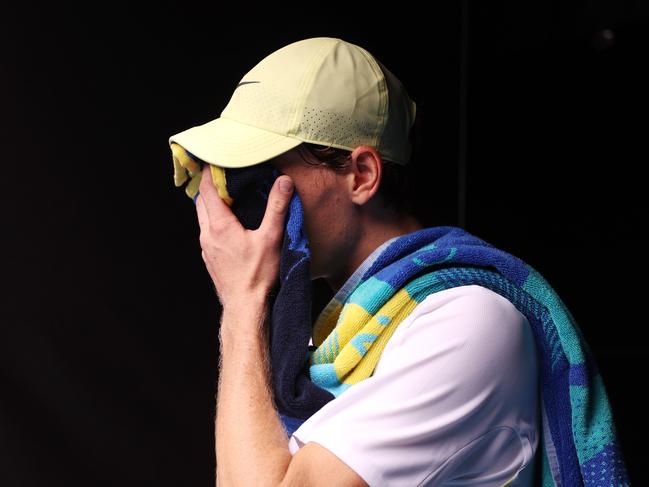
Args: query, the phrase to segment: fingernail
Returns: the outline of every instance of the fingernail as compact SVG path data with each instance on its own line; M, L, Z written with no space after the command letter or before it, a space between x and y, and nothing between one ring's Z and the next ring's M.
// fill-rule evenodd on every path
M286 193L290 192L292 188L292 182L290 179L284 178L280 181L280 190Z

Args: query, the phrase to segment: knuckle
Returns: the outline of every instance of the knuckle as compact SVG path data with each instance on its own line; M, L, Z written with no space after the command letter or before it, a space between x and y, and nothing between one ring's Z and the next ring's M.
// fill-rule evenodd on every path
M209 181L209 177L208 177L210 174L209 170L201 170L200 176L201 178L199 184L199 188L205 188Z
M222 218L210 221L203 233L205 233L205 237L209 239L221 234L227 231L238 223L238 221L235 216L235 218Z
M283 212L285 206L285 202L280 198L277 198L272 201L272 208L277 212Z
M199 236L199 241L201 248L205 249L206 248L207 248L209 241L208 236L205 232L201 232Z
M238 223L237 217L230 217L226 218L223 218L216 221L212 226L212 232L219 233L225 231L232 226Z

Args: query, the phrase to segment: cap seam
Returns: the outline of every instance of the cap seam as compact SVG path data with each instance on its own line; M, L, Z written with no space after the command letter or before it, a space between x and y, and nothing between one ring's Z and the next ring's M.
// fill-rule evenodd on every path
M378 65L375 62L370 53L360 46L356 46L367 60L370 66L379 80L379 95L380 100L379 113L378 115L381 121L380 126L378 126L374 136L374 145L377 150L379 149L380 143L387 124L387 116L386 109L389 105L387 83L385 75Z
M287 134L297 135L298 121L303 117L304 106L309 89L315 81L314 72L322 63L325 57L322 53L327 47L330 52L334 48L337 42L332 42L322 46L316 53L315 53L310 65L302 79L298 88L298 96L296 96L294 111L292 120L290 121L290 125L287 129Z

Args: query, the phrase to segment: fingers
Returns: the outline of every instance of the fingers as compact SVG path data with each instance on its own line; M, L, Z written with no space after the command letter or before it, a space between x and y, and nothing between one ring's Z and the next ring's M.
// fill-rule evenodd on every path
M266 237L275 241L280 240L284 232L284 224L288 208L293 192L293 184L291 178L285 175L277 177L270 192L263 220L259 229L264 233Z
M206 229L208 224L212 230L222 229L230 225L234 225L239 226L242 231L244 229L230 208L222 199L219 195L213 182L209 163L205 164L202 169L199 191L196 201L196 208L200 226Z
M196 200L196 209L199 226L201 230L209 228L209 215L202 196L202 193L198 193Z

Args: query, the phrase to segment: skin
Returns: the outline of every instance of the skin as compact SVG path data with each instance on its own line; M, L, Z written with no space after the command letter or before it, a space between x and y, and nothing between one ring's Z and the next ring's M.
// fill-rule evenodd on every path
M377 194L382 168L380 156L372 147L360 146L353 151L351 167L337 175L328 169L309 166L294 149L275 158L271 162L284 174L277 178L271 190L262 224L255 230L245 229L215 190L206 164L203 170L196 206L203 259L223 308L219 332L220 365L215 426L216 486L295 486L310 487L335 485L343 487L367 487L367 483L338 457L317 442L309 442L292 456L288 447L288 439L274 405L269 370L267 332L269 305L268 294L278 275L280 251L288 205L294 190L298 191L304 207L306 232L310 242L312 258L312 279L323 277L333 289L338 289L364 259L379 245L389 238L423 228L413 217L397 218L384 209ZM280 191L280 182L294 182L288 191Z

